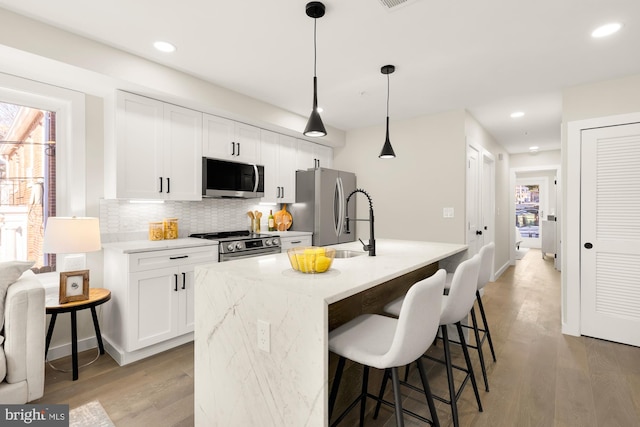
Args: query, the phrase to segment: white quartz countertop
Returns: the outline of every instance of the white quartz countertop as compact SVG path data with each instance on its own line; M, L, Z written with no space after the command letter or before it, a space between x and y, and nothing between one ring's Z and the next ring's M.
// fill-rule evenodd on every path
M141 240L105 243L101 246L105 249L109 249L121 251L123 253L133 253L188 248L202 246L211 246L218 245L219 241L195 238L180 238L178 239L153 241L147 240Z
M392 279L466 250L467 246L461 244L379 239L376 243L376 257L365 255L344 259L335 259L330 270L321 274L305 274L292 270L286 254L278 254L202 266L200 268L210 269L209 273L228 276L237 282L245 279L250 282L258 278L262 286L274 286L285 292L300 293L316 299L321 298L328 304L335 302ZM346 249L362 252L362 246L358 241L332 246L338 249Z

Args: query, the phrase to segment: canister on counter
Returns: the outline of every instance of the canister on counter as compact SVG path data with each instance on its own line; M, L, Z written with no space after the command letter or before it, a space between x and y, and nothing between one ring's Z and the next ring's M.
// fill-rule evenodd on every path
M154 241L163 240L164 238L164 227L163 222L159 221L157 222L149 222L149 240Z
M163 222L164 224L164 239L178 239L178 218L165 218Z

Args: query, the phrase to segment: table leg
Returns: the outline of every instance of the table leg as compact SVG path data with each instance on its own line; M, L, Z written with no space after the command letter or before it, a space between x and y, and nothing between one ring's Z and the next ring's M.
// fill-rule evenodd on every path
M46 361L48 351L50 344L55 324L57 316L57 313L52 313L46 337L45 358Z
M73 381L78 380L78 359L77 336L77 322L76 311L70 311L71 318L72 340L72 349L73 377Z
M104 356L105 352L102 339L97 316L95 307L91 307L91 311L96 335L96 338L99 346L100 354Z

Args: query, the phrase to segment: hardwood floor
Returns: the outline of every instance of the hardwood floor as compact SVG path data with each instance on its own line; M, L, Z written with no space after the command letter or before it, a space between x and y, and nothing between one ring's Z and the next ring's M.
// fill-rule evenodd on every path
M553 269L553 261L548 257L542 259L539 251L531 250L515 267L511 267L495 282L487 285L483 299L491 329L498 360L494 364L486 342L484 352L489 378L490 392L484 391L476 351L470 350L485 412L478 412L470 382L459 400L461 426L488 427L540 426L579 427L640 426L640 348L584 337L562 336L560 324L560 274ZM59 373L47 367L44 397L36 403L67 403L73 408L93 400L99 400L117 426L193 426L193 344L189 344L121 368L106 354L94 364L81 369L79 381L70 381L71 374ZM425 359L432 391L444 396L447 389L443 366ZM403 389L404 406L428 417L423 395ZM383 407L377 421L367 417L366 426L395 426L392 410ZM447 405L435 402L442 426L451 426L450 410ZM419 385L417 370L413 367L410 372L410 382ZM405 417L405 426L425 425L409 417ZM429 353L438 356L442 353L442 345L430 348ZM80 363L91 359L95 351L83 353ZM461 351L455 348L453 352L461 365ZM66 358L54 362L60 365L71 362ZM370 392L375 393L377 384L370 384ZM368 409L373 409L375 402L368 400ZM353 425L350 420L342 425Z

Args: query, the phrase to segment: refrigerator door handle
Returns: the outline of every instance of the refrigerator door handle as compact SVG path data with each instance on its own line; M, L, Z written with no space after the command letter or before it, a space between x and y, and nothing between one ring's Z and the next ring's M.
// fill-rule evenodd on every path
M334 218L334 222L336 235L338 238L342 233L344 224L345 210L344 190L342 180L340 176L336 180L336 186L337 206L338 210L337 214L337 218ZM335 213L335 207L334 209L334 215ZM333 201L336 203L336 200Z

